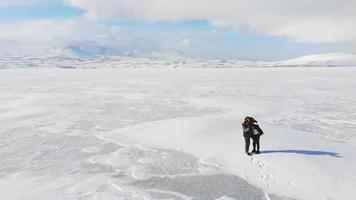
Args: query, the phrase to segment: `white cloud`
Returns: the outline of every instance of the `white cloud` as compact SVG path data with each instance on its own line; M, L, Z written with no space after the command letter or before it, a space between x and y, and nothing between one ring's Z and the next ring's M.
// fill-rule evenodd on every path
M294 40L304 42L356 42L356 26L353 25L356 21L356 0L350 0L341 1L337 0L272 0L223 0L64 0L65 4L86 10L86 17L94 20L119 19L140 20L152 22L163 21L207 20L214 26L230 27L234 29L248 28L266 35L275 36L285 36Z
M14 52L19 51L34 51L38 49L44 48L55 45L58 45L71 36L71 32L75 26L73 21L68 21L56 22L48 20L37 20L35 21L27 21L15 24L8 24L0 25L0 42L2 51L8 51L10 50Z

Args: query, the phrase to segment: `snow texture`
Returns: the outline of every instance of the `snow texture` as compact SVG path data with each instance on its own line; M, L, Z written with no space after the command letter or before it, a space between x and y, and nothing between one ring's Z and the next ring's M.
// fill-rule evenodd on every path
M351 200L355 198L356 172L356 134L356 87L356 68L350 67L329 68L325 67L231 68L219 68L220 64L231 65L220 61L183 61L158 59L104 58L89 61L62 59L39 59L19 58L2 58L2 66L7 65L0 72L0 196L2 200L45 199L58 200L87 199L194 199L199 200L260 199L273 200L310 199ZM265 133L261 138L262 154L249 157L244 154L244 140L242 136L241 121L247 115L252 115L258 120ZM184 62L191 67L175 68L170 65L180 65ZM53 67L36 67L43 65L48 65L53 62ZM74 67L70 69L57 68L58 66ZM205 66L208 68L193 68L196 66ZM21 65L26 68L16 68Z

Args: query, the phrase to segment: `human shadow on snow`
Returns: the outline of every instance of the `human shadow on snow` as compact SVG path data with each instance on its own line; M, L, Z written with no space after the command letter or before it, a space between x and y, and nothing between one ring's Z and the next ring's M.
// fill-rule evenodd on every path
M339 153L323 151L319 151L305 150L265 150L260 152L264 154L271 153L290 153L299 154L315 156L329 156L334 157L341 158L343 157L339 155Z

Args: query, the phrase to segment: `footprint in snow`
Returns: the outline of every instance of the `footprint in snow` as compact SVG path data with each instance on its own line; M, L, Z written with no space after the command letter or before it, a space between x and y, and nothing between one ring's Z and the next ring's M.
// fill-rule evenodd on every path
M252 157L250 159L250 162L257 165L258 166L260 167L258 168L264 168L268 165L262 161Z

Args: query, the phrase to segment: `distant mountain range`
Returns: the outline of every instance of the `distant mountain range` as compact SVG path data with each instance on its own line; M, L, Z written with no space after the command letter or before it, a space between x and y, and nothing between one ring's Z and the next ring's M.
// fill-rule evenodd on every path
M121 53L120 52L111 48L103 46L95 45L78 45L74 46L68 46L61 48L57 48L49 49L40 56L49 58L54 57L71 58L88 59L97 58L95 57L112 56L118 55Z
M74 68L99 68L112 67L116 68L125 67L134 67L141 68L150 67L183 68L231 68L275 67L356 67L356 55L344 53L334 53L310 55L288 60L276 61L271 62L263 61L235 60L203 59L198 59L190 58L182 52L178 50L158 51L121 50L99 45L85 44L87 45L73 45L60 48L56 48L48 49L40 55L26 56L0 56L0 68L23 67L51 67Z
M43 53L40 57L47 58L51 58L58 57L65 58L88 59L92 59L100 57L122 56L126 57L141 58L187 58L187 56L182 52L178 50L160 51L143 52L138 50L134 50L122 51L107 47L98 45L75 45L71 46L67 46L62 48L57 48L49 49Z
M71 46L67 46L62 48L57 48L49 49L39 57L46 58L60 58L89 59L93 59L101 57L112 57L116 56L138 58L169 58L186 59L190 59L183 52L178 50L158 51L148 51L144 52L139 50L128 50L124 51L118 50L108 47L97 45L75 45ZM297 58L289 60L285 60L276 62L266 62L256 61L265 66L302 66L306 67L321 66L325 67L340 66L356 66L356 55L352 54L342 53L330 53L326 54L322 54L310 55Z
M189 58L181 51L177 50L161 51L143 52L142 52L138 50L130 50L132 51L127 51L120 55L123 56L124 56L136 58Z

